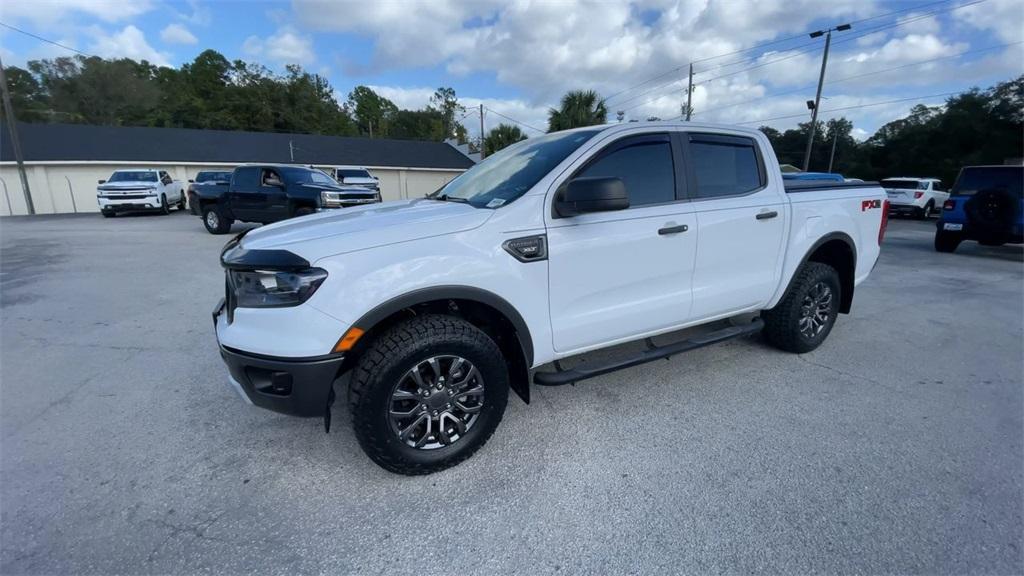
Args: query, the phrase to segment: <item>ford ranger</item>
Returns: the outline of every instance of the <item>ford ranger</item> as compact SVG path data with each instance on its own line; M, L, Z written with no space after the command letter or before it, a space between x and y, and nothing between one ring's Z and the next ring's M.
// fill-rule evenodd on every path
M356 206L381 202L378 194L363 187L342 185L320 170L303 166L268 164L249 164L234 168L228 186L209 186L193 188L193 205L197 205L207 231L214 235L228 232L234 221L270 223L323 210Z
M496 153L427 197L326 213L255 229L228 241L220 256L226 275L226 294L212 312L219 349L229 371L228 383L245 402L289 415L322 417L328 430L335 388L344 389L357 439L368 457L387 470L404 474L425 474L450 467L469 457L486 442L502 419L510 389L529 404L531 385L562 385L759 331L777 348L796 353L812 352L829 336L839 314L850 312L856 286L866 278L877 260L889 212L885 193L877 184L803 181L785 185L767 137L757 130L707 124L653 122L582 128L531 138ZM644 342L642 351L611 360L562 362L569 357L631 341ZM696 325L706 328L700 335L680 340L670 334Z

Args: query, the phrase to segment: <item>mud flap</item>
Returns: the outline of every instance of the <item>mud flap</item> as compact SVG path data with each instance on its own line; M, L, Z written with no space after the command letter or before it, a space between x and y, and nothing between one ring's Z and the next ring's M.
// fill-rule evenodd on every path
M335 400L335 396L334 387L332 386L329 393L325 410L324 415L324 425L325 433L329 433L330 429L332 414L332 407Z

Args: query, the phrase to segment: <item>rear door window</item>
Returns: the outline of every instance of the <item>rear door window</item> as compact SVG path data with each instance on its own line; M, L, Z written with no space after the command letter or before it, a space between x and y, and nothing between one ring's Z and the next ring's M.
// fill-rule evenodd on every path
M256 189L259 184L258 180L259 176L259 168L253 167L247 167L245 168L239 168L235 170L233 178L234 187L241 191L250 191Z
M695 133L689 135L689 162L692 166L695 183L695 196L700 199L742 195L755 191L765 185L765 172L762 167L755 141L750 138L724 135Z

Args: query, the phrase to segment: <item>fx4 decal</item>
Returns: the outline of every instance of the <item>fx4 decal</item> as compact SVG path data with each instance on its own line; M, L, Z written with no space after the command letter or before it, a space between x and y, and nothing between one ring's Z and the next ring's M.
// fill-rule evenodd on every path
M870 209L881 208L882 204L882 200L877 199L873 200L863 200L861 207L862 212Z

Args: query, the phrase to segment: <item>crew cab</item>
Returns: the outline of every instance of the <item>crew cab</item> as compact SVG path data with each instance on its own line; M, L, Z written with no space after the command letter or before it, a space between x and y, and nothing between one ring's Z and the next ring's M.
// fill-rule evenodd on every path
M962 168L944 205L937 227L934 243L936 251L950 253L955 251L963 240L974 240L983 245L990 246L1024 242L1024 166L997 165L993 166L975 166Z
M112 217L120 212L133 211L160 211L165 214L170 214L170 205L175 205L183 211L187 205L182 182L172 178L167 171L156 169L127 169L114 171L108 179L98 181L97 201L101 214L105 217Z
M941 180L934 178L900 177L882 179L880 184L886 192L890 203L890 212L897 214L909 214L925 220L938 212L949 197L949 193L942 188Z
M227 190L231 179L232 171L228 170L209 170L197 172L195 179L190 179L187 191L188 204L190 211L193 215L200 215L200 204L198 189L209 189L208 197L216 197Z
M427 197L321 214L255 229L228 241L220 256L226 275L226 293L212 312L219 349L229 371L228 384L248 403L282 413L323 418L328 430L336 383L350 409L356 437L366 454L381 467L402 474L427 474L462 462L487 441L502 418L510 389L529 404L532 385L562 385L759 331L774 346L797 354L813 351L827 338L839 314L851 311L855 287L867 278L878 257L887 219L886 193L875 183L784 182L768 139L757 130L711 124L654 122L581 128L529 138L489 157ZM570 357L632 341L644 342L642 350L593 360ZM692 327L701 334L679 340L678 331Z
M198 210L208 231L213 234L227 233L234 221L269 223L330 209L358 206L380 202L379 195L362 187L342 185L321 170L300 166L272 164L249 164L234 169L228 187L204 187L194 189L198 202Z
M371 174L365 167L355 166L338 166L331 170L332 176L340 183L347 185L359 186L373 190L379 195L380 191L379 179Z

